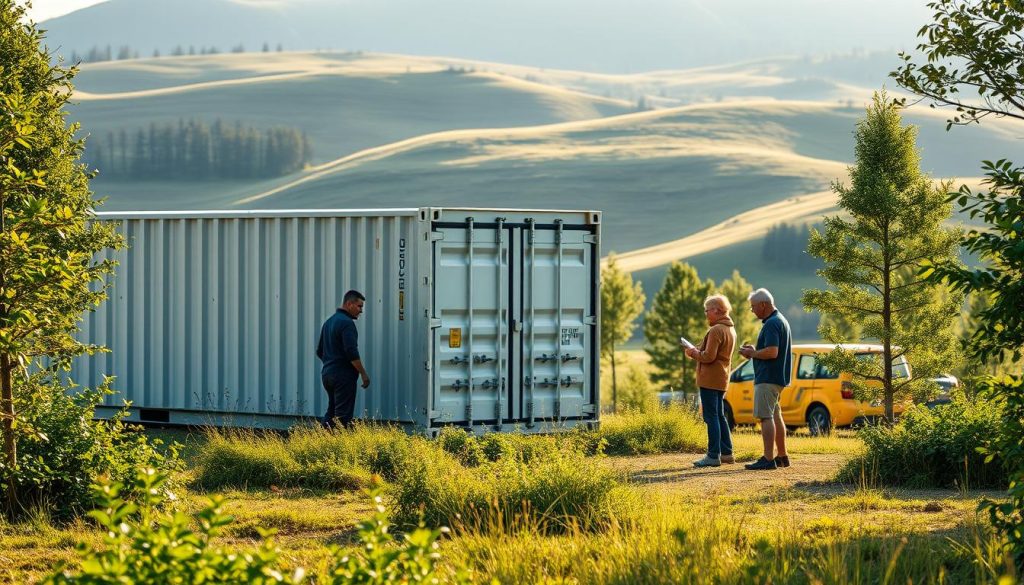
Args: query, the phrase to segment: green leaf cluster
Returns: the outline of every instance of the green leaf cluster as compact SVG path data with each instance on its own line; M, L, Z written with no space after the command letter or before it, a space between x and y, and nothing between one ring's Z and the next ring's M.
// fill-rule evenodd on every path
M953 107L957 113L947 121L947 127L975 123L990 115L1024 118L1024 35L1024 3L1019 0L936 0L926 5L934 11L932 21L919 30L918 37L923 40L916 48L922 54L900 53L903 64L890 75L903 87L929 101L931 107Z
M94 486L99 507L89 514L105 531L102 545L95 549L84 541L77 546L81 562L77 571L61 565L43 582L47 585L74 584L91 585L123 583L258 585L318 583L326 585L410 583L469 583L468 574L449 575L440 568L438 541L447 529L428 529L421 526L399 537L394 537L378 489L368 492L374 503L374 513L357 526L359 549L351 551L335 546L331 548L332 562L324 575L312 576L303 568L283 570L280 551L273 539L273 531L260 530L261 541L254 549L215 544L215 540L235 520L223 511L224 499L216 495L193 517L168 507L168 474L147 467L139 471L131 482L130 491L143 495L137 503L121 496L127 487L119 482L103 482Z
M819 310L826 320L819 333L831 343L856 341L881 343L883 351L876 359L858 359L854 352L838 349L821 359L832 370L853 372L855 389L862 398L884 397L886 418L893 420L893 402L902 397L925 397L936 388L927 379L954 368L960 358L953 328L963 297L939 283L926 279L919 271L921 264L942 262L955 263L959 231L943 226L952 211L945 195L947 185L936 186L920 169L920 157L916 145L916 128L902 125L900 107L883 93L876 93L864 119L856 127L855 166L850 169L851 185L834 184L840 206L849 217L826 217L823 231L812 230L807 252L825 261L825 267L817 272L830 287L803 292L804 307ZM913 377L898 376L898 366L905 358L913 367ZM836 323L855 322L859 329L837 327ZM860 339L849 339L850 331L859 333Z

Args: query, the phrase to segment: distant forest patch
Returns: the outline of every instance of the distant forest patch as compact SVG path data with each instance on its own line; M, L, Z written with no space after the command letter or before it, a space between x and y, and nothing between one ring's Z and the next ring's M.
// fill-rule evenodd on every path
M101 46L97 45L82 53L73 50L70 57L71 64L102 62L120 60L136 59L140 58L140 52L131 46L123 45L115 49L110 45ZM178 44L169 54L173 56L216 55L222 52L217 46L200 46L198 50L194 44L187 47ZM242 43L231 47L231 53L243 53L248 52ZM262 46L262 52L271 52L270 43L264 42ZM152 57L157 58L161 57L160 49L153 49ZM277 43L275 52L282 52L284 47L281 43Z
M123 129L118 133L111 132L102 137L90 137L83 160L88 166L99 169L104 177L115 179L167 179L184 180L268 178L290 174L303 168L312 158L312 150L307 135L299 129L286 127L262 129L243 125L239 122L225 123L218 119L211 125L195 120L182 120L164 125L152 124L146 129L141 128L134 132Z
M810 255L806 252L811 228L810 224L794 225L786 223L780 223L770 228L762 243L762 261L780 270L792 272L811 273L824 267L821 260Z

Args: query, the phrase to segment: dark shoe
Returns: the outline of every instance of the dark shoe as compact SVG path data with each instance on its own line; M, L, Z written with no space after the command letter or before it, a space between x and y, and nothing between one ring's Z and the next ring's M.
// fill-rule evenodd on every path
M778 468L786 468L790 467L790 460L788 456L775 457L774 462Z
M762 456L759 460L753 463L744 465L747 470L772 470L777 469L776 461L767 459Z
M722 464L734 464L735 460L734 456L731 454L729 455L721 455L720 460Z

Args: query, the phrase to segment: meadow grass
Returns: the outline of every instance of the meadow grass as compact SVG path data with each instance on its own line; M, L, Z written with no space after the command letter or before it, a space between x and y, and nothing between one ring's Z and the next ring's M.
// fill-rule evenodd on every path
M998 549L999 542L985 526L970 520L943 535L898 528L896 524L878 530L856 520L856 516L838 515L803 524L780 519L768 528L748 528L745 517L707 504L686 507L648 502L648 513L643 521L612 525L599 533L576 530L555 537L535 532L464 534L451 543L448 554L457 556L452 562L475 569L485 579L493 578L502 583L642 584L647 583L833 583L993 583L1010 570Z

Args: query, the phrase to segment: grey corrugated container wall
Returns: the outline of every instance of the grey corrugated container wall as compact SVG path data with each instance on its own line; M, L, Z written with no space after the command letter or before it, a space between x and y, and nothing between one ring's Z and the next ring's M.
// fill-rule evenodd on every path
M77 360L71 375L78 384L95 385L107 374L116 376L116 394L104 406L108 413L130 399L132 421L284 427L302 418L321 417L327 405L314 352L322 322L336 309L346 289L358 289L367 296L365 314L357 321L361 353L373 383L357 394L356 417L397 422L430 434L443 425L458 424L480 431L497 429L535 432L595 423L599 415L599 211L579 211L422 208L391 209L224 212L150 212L98 214L101 221L118 221L130 248L112 255L120 264L107 302L83 320L81 339L110 347L111 352Z

